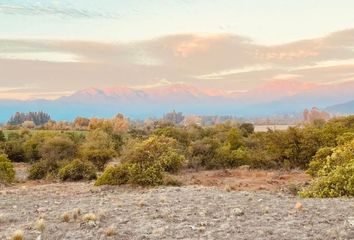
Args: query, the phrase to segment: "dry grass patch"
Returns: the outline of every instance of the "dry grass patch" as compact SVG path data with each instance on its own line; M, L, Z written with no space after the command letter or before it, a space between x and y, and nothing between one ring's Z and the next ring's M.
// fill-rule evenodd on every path
M76 221L81 214L81 210L78 208L77 208L73 210L72 213L73 219Z
M98 219L96 215L92 213L88 213L88 214L83 215L82 220L86 222L93 221L99 220Z
M40 220L39 218L35 224L35 229L41 232L43 232L45 228L45 223L44 219L41 218Z
M67 212L63 213L61 216L61 220L64 222L69 222L70 220L70 214Z
M104 234L108 237L114 236L118 234L117 230L112 226L107 228L106 228L104 232L106 233Z
M21 230L17 230L12 234L11 239L12 240L24 240L24 232Z

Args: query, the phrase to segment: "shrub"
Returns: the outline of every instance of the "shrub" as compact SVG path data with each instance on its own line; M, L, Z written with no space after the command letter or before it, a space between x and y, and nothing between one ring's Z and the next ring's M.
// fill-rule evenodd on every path
M12 240L24 240L24 232L21 230L17 230L12 234L11 239Z
M186 161L185 157L174 150L172 149L168 149L165 153L160 156L158 160L161 164L164 171L172 173L176 173L181 169L183 165Z
M310 168L308 171L311 175L316 177L309 186L299 194L304 197L331 197L350 196L354 196L354 140L351 141L334 148L323 148L319 150L310 164Z
M0 131L0 142L5 142L6 140L4 132L1 130Z
M163 184L164 174L163 169L161 166L157 165L144 166L136 164L133 164L130 168L130 178L129 182L133 184L135 184L143 186L154 186L161 185Z
M221 168L234 168L248 163L248 156L247 151L243 148L239 148L235 150L232 150L229 144L219 147L216 151L216 153L213 161L211 161L208 166L206 167L210 169Z
M96 179L96 169L94 165L91 162L77 159L75 159L68 164L63 167L59 170L59 178L64 181L69 180L69 181L88 180Z
M160 165L143 166L136 164L131 164L127 163L125 164L121 164L117 166L112 167L108 167L103 173L97 180L95 184L96 186L105 185L121 185L129 183L132 184L144 186L151 186L162 185L164 182L164 174L163 169Z
M115 166L111 166L105 169L105 170L102 175L98 178L95 184L96 186L105 185L119 185L126 184L129 180L130 176L129 165L127 164L122 164Z
M93 163L99 170L103 170L104 167L107 162L113 158L116 154L116 152L112 149L85 149L81 151L81 153L83 158Z
M300 196L305 197L330 198L343 196L352 197L354 196L354 158L351 161L342 166L338 166L327 175L319 177L312 182L310 186L305 189L301 192L300 191Z
M12 139L14 140L9 140L5 142L4 149L4 151L8 157L10 159L15 162L23 162L25 159L22 139Z
M254 125L251 123L242 123L239 127L239 128L242 133L242 135L246 137L253 133L254 133Z
M60 167L63 164L58 162L46 159L41 159L41 160L35 163L29 168L28 173L29 173L28 178L31 179L35 180L38 179L42 179L50 175L56 176Z
M90 161L94 163L96 167L100 170L102 170L107 162L111 159L116 156L115 143L110 135L103 131L98 129L97 129L87 134L85 143L81 147L80 152L83 158Z
M39 147L43 145L45 141L51 137L54 137L54 135L52 134L41 132L36 132L32 134L25 140L25 141L23 145L24 154L26 159L27 160L31 162L38 161L41 157L40 153L39 152Z
M61 136L57 136L55 137L46 139L46 140L39 148L39 153L42 158L50 160L55 161L66 159L73 159L75 156L77 152L76 146L72 140L66 137Z
M219 140L214 138L213 138L208 137L192 142L188 149L189 161L188 165L193 168L197 170L201 167L206 167L212 165L209 163L215 159L215 157L216 151L220 145L220 141Z
M176 147L176 140L162 136L152 136L144 141L131 143L123 153L122 158L123 164L114 167L110 167L106 169L101 177L96 181L96 185L110 184L111 185L118 185L128 183L146 186L154 186L163 184L164 180L165 172L177 172L182 166L185 160L184 156L178 153L178 149Z
M322 169L325 163L327 157L331 156L333 152L333 148L329 147L325 147L319 149L313 158L314 159L310 162L309 167L307 171L307 173L314 177L318 176L318 172Z
M0 154L0 182L3 183L10 183L14 181L15 179L15 171L13 165L7 157L6 155L2 154Z

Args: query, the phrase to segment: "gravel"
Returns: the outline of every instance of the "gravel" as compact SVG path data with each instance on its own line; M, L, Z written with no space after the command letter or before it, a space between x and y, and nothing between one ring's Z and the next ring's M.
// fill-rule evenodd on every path
M39 185L7 187L0 190L0 239L9 239L15 230L22 230L26 239L48 239L52 240L73 239L221 239L328 239L354 239L354 199L302 199L279 192L273 192L255 191L251 192L239 191L226 191L218 188L197 186L175 187L164 187L148 189L127 187L94 187L93 183L81 182L79 183L58 183ZM294 208L297 203L301 203L301 208ZM68 222L62 218L69 215Z

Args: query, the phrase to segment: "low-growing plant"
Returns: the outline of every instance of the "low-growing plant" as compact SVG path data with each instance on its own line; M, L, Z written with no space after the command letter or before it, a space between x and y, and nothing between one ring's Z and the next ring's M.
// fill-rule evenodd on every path
M92 162L78 159L75 159L63 167L59 169L59 173L58 174L59 178L64 181L70 181L89 180L96 179L96 169Z
M315 178L309 186L299 193L304 197L331 197L350 196L354 196L354 140L352 140L335 148L323 148L318 151L310 165L309 173Z
M48 176L49 175L56 176L61 165L59 162L51 160L45 159L41 159L33 164L29 169L28 172L28 178L33 180L42 179Z
M69 222L71 217L70 214L71 213L66 212L64 213L60 216L60 217L63 222Z
M93 213L88 213L82 216L82 220L86 222L93 221L94 221L98 220L97 216Z
M105 185L120 185L128 183L128 182L130 178L130 174L129 165L127 164L122 164L115 166L111 166L107 168L106 169L103 173L97 180L95 184L96 186Z
M54 136L56 137L46 139L42 145L40 145L38 150L40 155L43 159L45 159L53 161L58 161L66 159L71 159L75 157L77 153L77 148L75 144L70 138L62 136Z
M130 168L130 177L129 181L130 183L139 185L144 186L154 186L161 185L163 184L164 174L163 169L161 166L157 165L151 165L147 167L142 166L137 164L133 164Z
M111 226L112 227L109 227L104 230L105 234L107 237L111 237L117 235L118 233L115 227Z
M14 181L15 179L15 171L13 165L10 161L5 154L0 154L0 183L10 183Z
M353 197L354 195L354 158L351 161L341 166L338 166L327 175L321 176L315 179L311 184L311 185L300 192L300 196L305 197L325 198L342 197L342 196Z
M158 160L161 164L164 170L164 171L172 173L177 173L182 167L186 161L186 159L184 155L180 154L176 151L175 150L170 148L164 153L160 156Z
M116 152L112 149L86 149L81 151L82 157L87 160L93 163L99 170L103 170L107 162L113 158L116 154Z
M24 238L24 232L21 230L17 230L12 234L11 239L12 240L23 240Z
M183 185L182 182L177 179L171 175L169 174L165 174L163 181L164 182L163 184L167 186L181 186Z
M80 147L80 153L83 158L92 162L99 170L103 170L106 163L118 154L115 149L115 143L111 136L102 130L96 129L91 132L86 136L86 140L84 144Z
M44 219L41 218L37 220L35 224L35 229L41 232L43 232L45 228L45 223Z
M174 139L162 136L152 136L149 138L139 142L135 142L129 145L129 149L123 152L122 159L123 164L121 164L115 167L110 167L105 170L101 177L96 181L96 185L105 185L103 184L118 185L128 183L145 186L154 186L164 184L164 176L166 172L175 172L179 171L185 161L184 156L178 153L177 143Z

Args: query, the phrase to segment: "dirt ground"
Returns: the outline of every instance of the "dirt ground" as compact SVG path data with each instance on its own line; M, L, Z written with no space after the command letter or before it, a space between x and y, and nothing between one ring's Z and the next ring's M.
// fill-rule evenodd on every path
M293 171L289 172L283 171L247 170L247 168L240 168L238 169L226 170L204 171L197 172L187 171L180 174L177 178L185 185L198 185L212 187L224 188L229 190L246 191L257 191L262 190L273 191L293 190L293 188L301 187L310 181L310 176L300 171Z
M125 186L111 186L95 187L92 182L64 183L32 182L21 182L13 186L0 188L0 239L9 239L15 230L22 230L26 239L44 240L81 239L244 239L354 239L354 199L301 199L284 190L290 185L302 185L310 179L306 174L299 172L284 172L250 171L246 169L237 169L230 171L185 172L178 177L187 185L180 187L141 188ZM25 177L25 166L17 166L18 176Z

